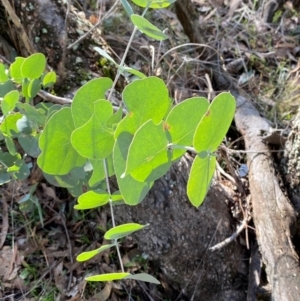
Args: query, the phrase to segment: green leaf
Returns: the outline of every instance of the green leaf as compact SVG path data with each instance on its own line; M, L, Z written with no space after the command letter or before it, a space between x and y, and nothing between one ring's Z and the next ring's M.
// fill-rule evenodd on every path
M122 119L123 111L122 113L122 109L123 108L119 107L118 111L109 118L106 124L108 126L106 127L112 128L116 127L116 126Z
M5 95L1 103L1 109L3 113L5 116L7 115L14 110L15 107L17 102L19 101L19 97L20 97L19 93L17 90L13 90L11 91Z
M43 126L45 125L46 121L46 116L38 110L33 106L27 103L17 103L17 107L23 115L25 115L30 122L31 120L31 125L32 123L32 122L36 122L38 125Z
M128 113L119 124L115 132L115 138L122 132L127 132L133 135L139 127L147 121L151 119L153 120L154 124L160 123L168 111L170 104L167 87L162 80L156 77L146 77L148 78L136 80L128 85L124 89L122 97L128 111Z
M0 64L0 83L3 83L7 81L8 80L8 76L6 72L6 70L7 70L5 65L1 63Z
M212 102L207 111L203 117L196 130L194 137L194 148L199 152L203 151L214 152L218 148L225 136L230 126L234 116L236 106L236 102L233 96L228 92L223 92L216 97Z
M15 62L10 65L10 75L12 79L16 82L20 84L23 82L23 77L21 73L21 67L23 63L25 60L25 58L21 57L16 57Z
M13 90L15 90L15 87L12 81L11 80L7 80L6 82L0 84L0 97L3 97L8 93Z
M168 36L165 34L158 28L152 24L147 20L139 15L134 14L132 15L131 16L131 20L133 23L141 32L154 39L160 41L167 39L168 39Z
M15 155L17 154L15 145L13 139L10 137L5 137L5 142L8 150L10 154L14 156Z
M154 124L152 120L150 120L140 127L136 133L129 148L127 160L126 170L123 176L130 174L137 180L142 182L146 181L154 181L164 175L169 169L171 165L171 152L167 149L168 142L163 122L157 125Z
M94 110L90 119L88 122L74 131L71 136L71 142L73 146L76 150L81 156L89 159L96 160L106 158L112 153L114 142L114 138L112 130L106 127L106 123L114 111L110 102L106 100L100 100L94 103Z
M78 204L73 207L78 210L83 210L95 208L102 206L108 203L110 195L105 191L88 191L80 196L78 199Z
M127 0L121 0L121 3L124 8L126 12L129 17L134 13L132 8L128 2Z
M194 134L197 126L201 120L201 119L209 107L209 103L207 99L202 97L193 97L186 100L173 107L166 119L166 123L165 126L168 130L171 136L171 143L184 146L192 146ZM186 151L184 150L174 148L173 151L172 160L175 160L182 156Z
M86 281L108 281L121 280L130 275L130 273L107 273L109 274L105 274L90 276L85 278Z
M144 8L148 7L152 8L156 8L161 9L159 8L164 8L168 7L168 6L176 1L177 0L132 0L135 4L141 7L145 7Z
M102 252L110 248L116 246L113 244L109 244L107 245L103 245L99 248L91 251L84 252L78 255L76 259L77 261L81 262L86 261L97 255Z
M140 273L138 274L130 275L124 278L127 279L132 279L141 281L146 282L157 284L161 284L160 283L157 279L150 275L145 273Z
M18 141L23 149L25 153L32 157L37 158L41 152L41 151L38 145L39 137L39 135L31 135L23 134L23 133L18 135Z
M0 129L4 136L9 136L13 138L18 136L19 131L17 127L17 121L22 118L22 114L19 113L19 112L7 116L2 123L0 127Z
M31 80L28 86L28 95L30 98L34 98L38 93L41 89L41 81L38 79L35 79Z
M65 107L53 114L47 123L40 137L39 146L42 152L37 161L41 169L45 172L52 175L63 175L68 173L75 167L81 166L86 162L85 158L81 157L73 147L70 142L71 134L75 129L70 107Z
M102 56L112 63L118 67L119 66L117 62L103 49L99 47L94 47L92 48Z
M122 68L120 67L121 70L132 74L137 76L137 77L141 79L146 78L146 75L139 71L135 69L128 67L124 67Z
M7 170L13 172L13 178L18 180L22 180L26 179L29 175L30 174L30 170L28 166L24 160L22 159L20 159L16 161L14 165Z
M110 78L98 78L90 81L81 87L76 93L73 100L72 105L72 114L74 121L75 127L77 128L83 125L88 122L93 114L94 110L94 104L97 100L104 99L106 91L111 87L113 82Z
M90 187L92 187L98 185L104 178L105 180L105 172L103 163L103 159L99 159L101 160L90 160L91 165L92 163L93 168L93 172L91 178L89 179L89 183ZM112 156L111 154L109 157L105 159L107 163L108 175L109 177L114 175L115 174L114 172Z
M46 66L46 60L45 56L41 53L34 53L23 61L23 63L21 66L21 74L23 78L36 79L40 78L44 71Z
M149 224L145 225L143 225L135 223L126 223L128 224L123 224L110 229L105 233L104 238L107 240L116 240L127 236L131 234L148 226L149 226Z
M57 187L71 188L77 186L80 180L85 178L85 172L83 167L77 167L73 169L68 173L69 174L59 176L57 175L50 175L46 173L43 173L46 180L51 184Z
M195 207L199 207L202 204L209 189L210 185L215 169L216 161L216 157L211 155L207 155L206 157L202 158L198 155L193 162L188 181L187 188L187 194L191 202Z
M123 178L121 176L125 170L126 166L126 161L127 157L128 149L133 137L130 133L125 132L120 134L115 143L113 153L113 157L114 167L116 175L119 188L126 204L135 205L141 202L144 198L152 186L154 182L140 182L133 179L131 175L128 175Z
M42 83L42 84L44 88L47 88L53 86L56 82L56 73L53 71L48 72L43 78Z

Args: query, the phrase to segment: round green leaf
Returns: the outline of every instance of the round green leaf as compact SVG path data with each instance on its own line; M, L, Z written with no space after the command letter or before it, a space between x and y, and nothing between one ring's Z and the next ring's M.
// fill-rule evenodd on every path
M204 200L210 186L211 181L215 170L216 160L215 156L210 155L204 158L200 158L198 155L193 162L189 177L187 187L187 194L192 204L196 207L200 206Z
M163 122L157 125L154 124L152 120L150 120L140 127L136 133L129 148L127 161L126 170L123 176L130 174L137 180L143 182L146 180L150 181L154 181L162 176L167 172L171 165L171 152L167 149L168 142Z
M205 150L210 152L214 152L218 148L225 136L230 126L234 116L236 106L236 102L233 96L228 92L223 92L216 97L212 102L207 111L203 117L196 130L193 143L195 149L199 152Z
M79 196L81 197L78 198L78 204L73 207L78 210L83 210L95 208L102 206L108 203L109 201L109 194L105 191L89 191Z
M71 135L75 128L70 107L65 107L53 114L46 125L40 137L39 145L42 152L37 161L41 169L45 172L52 175L64 175L70 172L73 168L81 166L86 162L85 158L81 157L73 147L70 141Z
M54 85L56 82L56 73L53 71L48 72L44 77L43 76L42 84L44 88L50 87Z
M194 134L197 126L201 120L201 119L209 107L209 103L207 99L203 97L194 97L185 100L172 108L166 119L165 126L171 136L171 143L184 146L192 146ZM172 160L175 160L182 156L185 152L185 150L177 149L173 149Z
M93 114L94 110L94 104L97 100L104 99L106 91L111 87L113 82L110 78L98 78L90 81L81 87L76 93L73 100L72 105L72 114L74 121L75 127L77 128L83 125L88 122Z
M22 83L23 79L23 77L21 71L21 67L23 63L25 60L25 58L21 57L16 57L15 62L10 65L10 75L13 80L18 83Z
M40 78L44 71L46 66L46 60L45 56L41 53L35 53L25 59L21 67L21 74L23 78L36 79Z
M19 92L16 90L12 90L14 91L11 91L5 95L1 103L1 108L4 115L8 115L11 111L13 111L15 107L17 102L19 101L19 96L20 98Z
M116 246L113 244L109 244L107 245L103 245L99 248L91 251L84 252L78 255L76 259L77 261L81 262L86 261L90 259L100 253L110 248Z
M168 7L168 6L176 1L177 0L132 0L132 2L133 2L137 5L144 8L148 7L152 8L156 8L161 9L159 8L164 8Z
M130 273L107 273L109 274L105 274L90 276L85 278L86 281L108 281L121 280L130 275Z
M160 79L156 77L146 77L148 78L136 80L128 85L124 89L122 97L128 111L128 113L119 124L115 132L115 137L118 137L119 134L124 131L129 133L134 134L139 127L151 118L155 124L160 123L167 113L170 105L168 90L164 82Z
M147 20L139 15L134 14L132 15L131 16L131 20L133 23L141 32L154 39L160 41L164 40L168 38L169 37L165 34L158 28L152 24Z
M73 146L81 156L89 159L96 160L106 158L112 153L114 142L114 138L112 130L106 127L106 123L111 116L112 116L113 110L112 106L110 102L106 100L99 100L94 103L94 109L90 118L87 123L76 129L72 134L71 138L71 142Z
M145 225L141 225L136 223L129 223L121 225L112 228L105 233L104 238L107 240L116 240L127 236L131 234L148 226L149 226L149 224Z
M18 111L17 113L13 114L7 116L1 124L0 129L3 135L5 136L9 136L13 138L18 136L19 131L17 125L17 121L22 118L22 113L21 115Z
M153 182L140 182L136 180L130 175L124 176L126 177L121 178L121 176L124 172L126 167L126 160L129 146L134 136L126 132L120 134L115 142L113 153L113 158L114 168L116 175L119 188L126 204L131 205L136 205L140 203L144 198L149 191L153 184Z

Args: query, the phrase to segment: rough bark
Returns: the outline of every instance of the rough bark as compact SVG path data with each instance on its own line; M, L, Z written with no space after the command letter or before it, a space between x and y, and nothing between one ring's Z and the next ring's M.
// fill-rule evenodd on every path
M187 297L188 300L229 301L243 301L246 297L245 289L247 282L247 256L245 248L236 241L220 250L215 252L208 251L209 247L224 240L236 230L227 203L232 201L219 185L215 184L210 190L203 206L198 209L194 208L187 199L185 187L192 159L187 156L174 166L164 178L156 182L149 195L141 204L135 207L121 207L116 209L116 216L119 222L131 221L152 224L149 228L137 236L138 246L153 260L158 262L163 272L169 277L169 281L180 291L182 298ZM82 66L89 67L92 48L89 43L89 39L82 42L78 51L70 50L66 51L66 61L63 62L62 56L66 43L66 38L71 42L78 38L77 30L82 28L82 22L75 12L70 12L67 36L65 30L65 18L66 8L54 1L44 1L40 0L30 1L34 9L25 14L25 8L29 6L29 1L15 1L15 9L23 26L36 50L47 54L49 66L61 71L63 65L69 68L70 72L66 74L66 81L76 75L70 67L74 66L77 56L83 59ZM93 35L93 45L103 43L102 37ZM12 34L16 36L10 42L19 41L18 32L12 28ZM15 43L16 49L22 50L22 45ZM47 29L48 34L43 34L43 28ZM20 52L23 56L29 54ZM178 295L172 298L177 299ZM89 26L84 22L84 26Z

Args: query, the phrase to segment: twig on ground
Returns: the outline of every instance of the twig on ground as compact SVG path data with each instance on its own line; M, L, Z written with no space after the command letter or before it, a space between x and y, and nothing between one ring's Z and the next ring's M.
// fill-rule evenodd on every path
M228 238L212 247L209 248L210 251L214 251L219 250L235 240L238 236L247 226L247 219L244 219L242 223L234 233Z

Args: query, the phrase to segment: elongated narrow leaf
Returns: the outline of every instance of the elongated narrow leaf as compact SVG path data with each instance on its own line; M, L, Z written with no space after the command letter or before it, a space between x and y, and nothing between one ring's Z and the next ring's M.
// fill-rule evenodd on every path
M107 245L103 245L99 248L91 251L84 252L78 255L76 259L77 261L81 262L86 261L90 259L100 253L110 248L116 246L113 244L109 244Z
M141 7L147 7L161 9L159 8L164 8L168 7L168 6L176 1L177 0L132 0L135 4Z
M124 278L127 279L132 279L141 281L146 282L157 284L161 284L160 283L157 279L150 275L145 273L140 273L138 274L130 275Z
M91 112L91 116L89 120L83 125L79 127L72 133L71 138L71 142L73 146L76 150L81 156L89 159L96 160L106 158L112 153L114 142L114 136L112 130L106 127L106 123L111 116L112 116L113 110L112 106L110 102L106 100L99 100L94 103L94 107Z
M83 125L88 122L93 114L94 110L94 104L97 100L104 99L107 91L112 85L112 80L108 78L98 78L90 81L80 88L76 93L73 100L72 105L72 114L74 121L75 127L77 128Z
M78 154L71 144L71 135L75 128L71 112L71 108L65 107L53 114L46 125L40 137L39 146L42 152L37 161L41 169L45 172L51 175L64 175L70 172L75 167L83 166L86 161L87 160Z
M102 56L108 60L112 63L117 66L119 66L115 60L103 49L99 47L94 47L92 48Z
M236 106L236 102L233 96L228 92L223 92L216 97L212 102L207 111L203 117L196 130L194 137L194 147L198 152L205 151L214 152L218 148L225 136L230 126L234 116Z
M80 210L90 209L99 207L104 205L108 203L109 201L109 194L105 191L89 191L79 196L81 197L78 198L78 204L74 206L75 209Z
M164 40L168 38L168 36L162 32L162 31L147 20L139 15L134 14L132 15L131 16L131 20L133 23L141 32L154 39L160 41Z
M212 156L208 154L202 158L198 155L193 162L188 181L187 188L187 194L191 202L195 207L199 207L202 204L210 186L213 175L215 170L216 160L215 156Z
M165 126L168 130L171 136L171 143L184 146L192 146L193 142L193 139L196 128L209 107L209 103L207 99L202 97L194 97L185 100L172 108L166 119ZM175 160L177 159L185 153L185 150L173 149L172 159Z
M128 2L127 0L121 0L121 3L124 8L126 12L129 17L134 13L132 8Z
M45 69L46 65L46 60L45 56L41 53L35 53L30 56L24 60L21 66L21 74L23 78L36 79L38 79L43 73Z
M154 124L160 123L167 113L170 106L168 91L167 87L162 80L156 77L149 77L144 79L136 80L128 85L124 89L122 97L128 111L128 113L119 124L115 132L115 138L122 132L127 132L133 135L139 127L147 121L151 119L153 120Z
M135 232L149 226L149 224L145 225L141 225L136 223L127 223L129 224L125 224L117 226L109 230L105 233L104 238L107 240L114 240L122 238L127 236L134 232Z
M167 149L168 142L163 122L157 125L154 124L152 120L150 120L143 125L142 125L135 135L129 148L126 169L124 176L130 174L137 180L143 182L146 180L150 181L154 181L164 175L169 169L171 165L171 152Z
M108 281L121 280L130 275L130 273L107 273L109 274L105 274L90 276L85 278L86 281Z
M140 182L136 180L130 175L128 175L122 178L121 176L124 172L126 168L126 162L128 151L129 146L134 136L126 132L122 132L119 136L115 142L113 153L113 157L114 167L116 175L119 188L126 204L131 205L136 205L140 203L144 198L152 186L154 182Z

